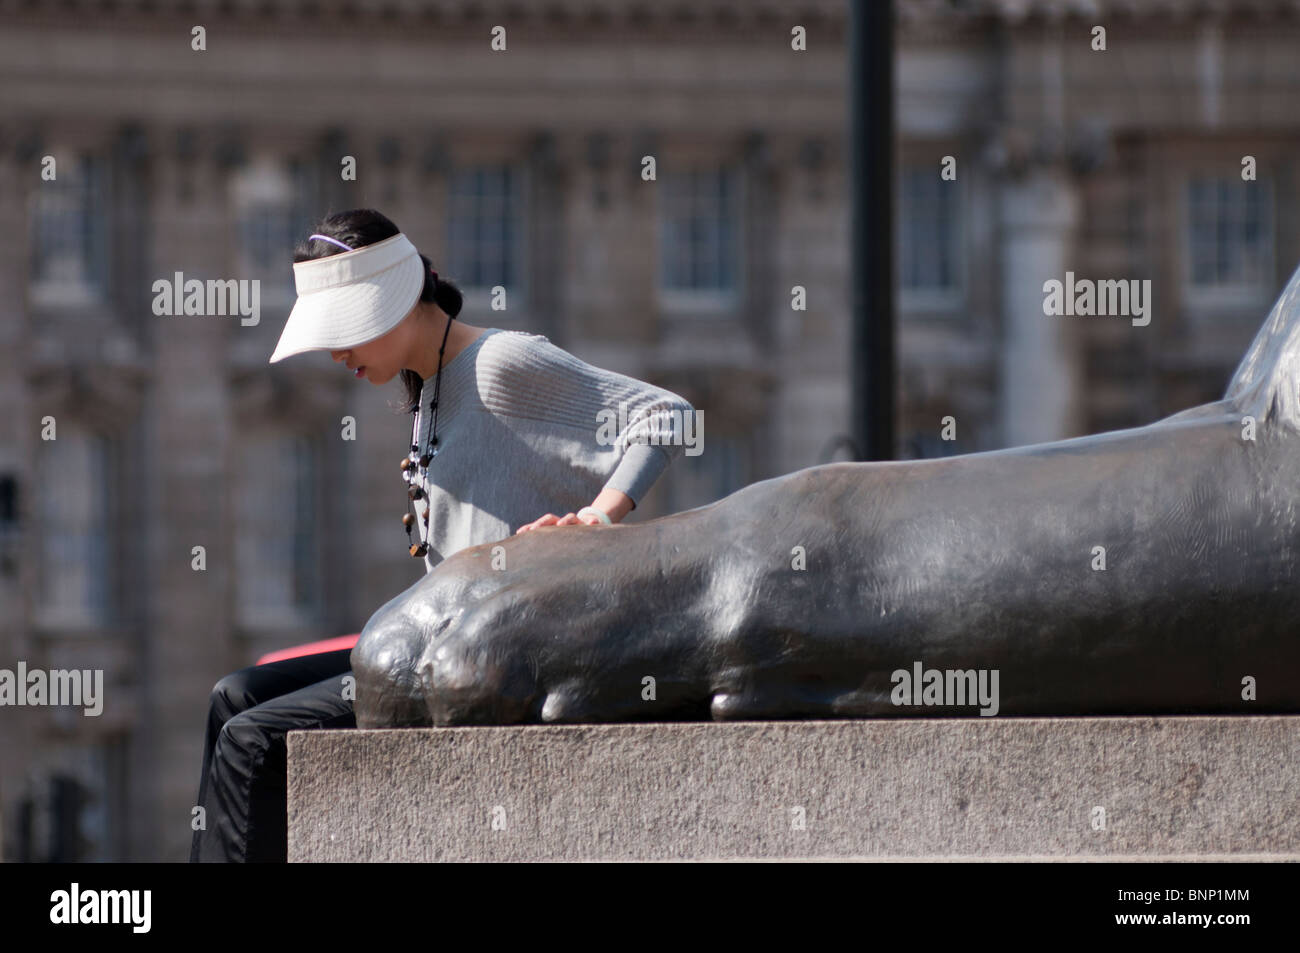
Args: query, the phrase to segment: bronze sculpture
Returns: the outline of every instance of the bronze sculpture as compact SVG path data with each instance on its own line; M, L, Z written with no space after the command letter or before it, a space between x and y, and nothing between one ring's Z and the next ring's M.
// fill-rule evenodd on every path
M588 721L1003 714L1066 715L1295 712L1300 704L1300 268L1276 302L1221 399L1133 429L1011 449L926 460L818 465L748 486L712 504L632 526L547 528L457 552L373 615L353 652L358 727ZM971 701L991 686L996 699Z

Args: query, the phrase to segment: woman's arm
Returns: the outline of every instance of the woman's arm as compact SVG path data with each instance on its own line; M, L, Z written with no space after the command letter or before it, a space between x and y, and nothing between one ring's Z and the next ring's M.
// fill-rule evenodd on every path
M621 450L618 462L591 507L606 514L613 523L621 522L676 457L683 453L688 437L693 448L702 436L702 425L689 402L664 388L590 365L550 343L543 335L527 343L532 351L524 369L531 378L544 383L528 393L529 401L518 400L520 416L536 413L537 393L545 394L546 407L554 413L555 420L583 430L594 427L597 442L607 446L610 441ZM571 512L562 517L549 513L519 529L517 533L548 525L600 524L604 521L589 513L581 517ZM512 396L510 388L491 388L495 401ZM511 414L517 409L512 406L493 407L494 412ZM609 433L609 426L616 420L622 432Z

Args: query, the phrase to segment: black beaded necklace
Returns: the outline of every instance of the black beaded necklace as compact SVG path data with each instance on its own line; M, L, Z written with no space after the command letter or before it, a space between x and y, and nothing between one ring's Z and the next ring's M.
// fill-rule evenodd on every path
M449 315L439 355L439 366L435 376L434 393L428 409L433 413L430 440L422 452L418 445L419 416L417 407L413 412L413 428L409 455L401 463L402 478L408 483L407 500L408 512L402 517L409 544L409 554L416 558L423 558L429 551L427 540L411 544L411 535L415 522L412 502L424 498L425 494L419 482L411 484L417 468L420 481L427 482L429 463L438 454L436 428L443 358L451 324L455 316ZM429 508L427 503L423 521L425 529L424 534L427 539L429 520Z

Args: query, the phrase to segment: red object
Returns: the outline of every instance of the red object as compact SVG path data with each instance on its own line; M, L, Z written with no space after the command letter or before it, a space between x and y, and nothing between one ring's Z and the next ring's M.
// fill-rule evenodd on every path
M304 644L268 653L259 658L255 664L260 665L286 659L352 648L360 637L358 633Z

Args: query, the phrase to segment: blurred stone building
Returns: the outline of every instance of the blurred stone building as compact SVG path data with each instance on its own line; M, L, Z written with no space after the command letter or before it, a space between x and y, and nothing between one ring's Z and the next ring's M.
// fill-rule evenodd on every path
M387 0L113 0L87 5L0 0L0 348L12 359L0 402L0 667L104 669L107 697L99 718L66 708L0 708L0 831L5 859L182 859L187 855L208 692L216 678L272 649L360 629L373 609L421 577L422 564L406 555L399 461L410 423L388 405L400 392L359 383L321 354L266 364L293 299L291 251L324 213L361 206L384 210L467 296L467 323L540 332L585 360L676 390L704 412L704 454L678 460L630 521L704 504L750 482L839 458L849 419L847 4L839 2ZM1297 190L1300 1L899 0L898 102L899 456L969 452L1140 424L1221 395L1229 373L1300 254L1295 226L1281 214ZM152 285L183 278L260 280L260 318L154 315ZM1152 319L1044 315L1044 281L1151 280ZM492 287L508 290L507 311L489 309ZM807 51L791 50L793 27L807 29ZM656 157L656 181L642 180L642 156ZM791 309L794 287L807 289L807 310ZM339 176L345 156L356 159L356 181ZM956 440L940 439L944 417L956 419ZM506 50L491 48L495 25L505 26ZM357 439L340 438L350 414Z

